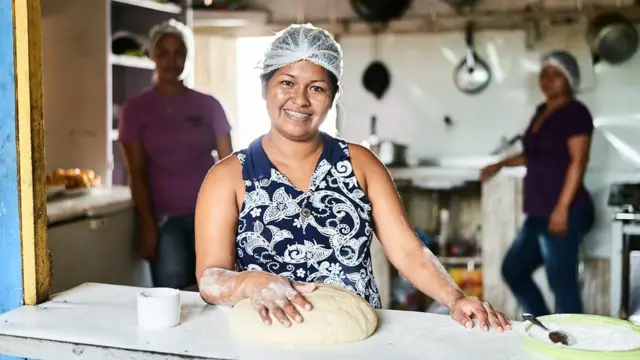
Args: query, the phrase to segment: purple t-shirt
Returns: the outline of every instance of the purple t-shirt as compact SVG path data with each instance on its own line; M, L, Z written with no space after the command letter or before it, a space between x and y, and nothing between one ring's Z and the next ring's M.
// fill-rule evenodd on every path
M211 96L191 89L177 95L163 95L152 89L125 101L122 109L121 120L119 124L119 139L123 142L140 144L146 152L148 164L147 174L150 188L150 195L156 216L180 216L194 213L199 189L203 180L215 161L212 152L216 146L216 136L230 132L230 126L223 108L219 101Z
M527 215L545 217L549 216L553 210L561 194L566 174L570 164L570 154L568 148L568 140L572 137L580 135L592 135L594 128L592 116L584 104L574 100L554 112L545 119L535 135L530 131L536 118L545 108L544 104L539 106L523 138L524 152L527 162L527 169L524 181L524 211ZM590 195L582 184L573 199L572 207L590 200Z

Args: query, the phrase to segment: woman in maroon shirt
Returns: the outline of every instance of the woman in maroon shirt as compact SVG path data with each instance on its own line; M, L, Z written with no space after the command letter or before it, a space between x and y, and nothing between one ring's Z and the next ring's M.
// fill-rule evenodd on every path
M588 162L593 126L592 116L586 106L574 98L580 79L579 67L574 57L565 51L555 51L543 57L539 81L540 87L546 98L545 102L538 107L523 138L524 152L484 168L481 177L484 182L506 166L526 166L527 172L524 181L524 211L527 216L519 234L507 254L502 267L502 275L521 305L524 311L539 316L548 314L549 310L538 288L532 280L532 274L540 265L545 265L549 284L555 295L555 313L582 313L582 305L578 280L579 246L587 232L591 229L594 221L594 211L592 199L582 183Z

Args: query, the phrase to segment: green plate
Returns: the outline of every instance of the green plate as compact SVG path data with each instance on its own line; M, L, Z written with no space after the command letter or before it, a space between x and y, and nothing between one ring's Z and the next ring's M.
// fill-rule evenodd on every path
M529 323L521 328L521 334L526 345L537 352L553 359L564 360L640 360L640 348L626 351L602 351L573 349L565 346L548 344L539 341L529 335L529 329L535 325ZM555 324L560 327L564 324L584 324L593 323L617 325L629 327L640 335L640 327L630 322L623 320L608 317L592 315L570 315L562 314L538 317L544 323Z

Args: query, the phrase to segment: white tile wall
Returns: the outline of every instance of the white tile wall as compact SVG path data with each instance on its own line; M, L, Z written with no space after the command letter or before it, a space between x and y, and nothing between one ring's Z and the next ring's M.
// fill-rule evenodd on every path
M346 111L346 121L340 124L341 134L351 141L360 142L368 135L368 121L372 114L378 115L378 131L380 136L409 144L409 157L415 158L437 156L471 156L487 154L497 146L502 136L510 136L523 129L527 124L536 104L542 100L537 88L537 60L541 52L554 48L566 48L578 57L584 76L583 92L579 97L591 108L597 128L593 141L590 168L585 180L595 199L598 209L598 223L587 240L586 249L588 255L596 257L608 257L610 240L610 214L606 206L609 183L617 181L640 180L640 106L634 94L640 89L637 80L640 75L640 54L623 65L614 66L599 64L593 68L582 25L560 29L531 52L525 49L523 32L481 32L476 37L480 53L494 69L494 81L484 93L476 96L463 95L453 85L452 72L457 60L464 54L463 35L458 33L401 35L385 35L380 38L380 57L389 67L392 74L392 84L386 96L379 102L362 87L360 79L366 67L374 57L373 37L345 36L340 40L345 53L344 92L343 105ZM451 115L455 125L448 130L443 121L444 115Z
M341 40L345 55L344 89L345 93L343 104L347 113L347 121L340 126L342 134L352 141L362 141L368 134L368 120L371 114L378 114L379 133L385 137L406 143L410 146L410 156L417 157L442 156L465 156L490 153L498 144L502 136L511 137L526 126L535 106L542 99L537 88L538 59L541 53L557 48L565 48L578 56L584 72L584 88L590 90L594 88L595 78L586 42L577 36L583 31L583 25L553 30L554 34L532 51L526 50L523 31L490 31L478 33L476 39L479 52L492 68L493 80L485 92L474 96L465 95L457 90L452 80L454 68L464 55L466 47L462 33L399 35L384 35L379 38L380 58L387 64L392 74L392 84L386 96L379 102L362 87L361 82L362 74L374 56L374 38L367 36L344 36ZM454 126L448 129L442 120L446 114L453 118Z
M527 73L523 68L520 57L512 55L524 52L523 32L488 32L477 35L480 52L494 69L494 82L479 96L465 96L456 89L452 80L454 67L465 52L463 35L458 33L421 35L384 35L379 38L381 51L380 57L388 66L391 73L391 86L384 98L379 102L361 86L361 76L373 57L373 38L344 36L341 40L345 55L344 87L345 93L343 104L346 110L347 120L340 127L341 133L350 140L358 142L368 136L368 119L373 114L378 114L378 133L385 138L389 138L408 144L410 157L431 156L450 156L486 153L498 145L501 136L511 136L525 126L527 114L527 92L525 88ZM448 129L442 120L448 114L454 121L453 127ZM496 61L488 55L490 47L494 47L498 56Z

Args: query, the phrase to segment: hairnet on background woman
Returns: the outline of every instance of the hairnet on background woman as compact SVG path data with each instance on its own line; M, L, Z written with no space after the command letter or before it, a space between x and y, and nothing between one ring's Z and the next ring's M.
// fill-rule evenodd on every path
M550 311L531 275L540 265L545 265L549 284L555 295L555 313L582 313L582 304L578 280L579 246L594 223L594 207L591 197L584 185L584 174L588 163L592 134L594 130L592 117L587 107L574 97L580 87L580 69L574 56L565 51L553 51L541 57L541 69L539 77L540 88L546 99L544 103L538 106L523 137L524 152L482 169L482 178L485 182L503 167L514 166L527 166L524 182L524 211L527 217L505 258L502 267L502 275L524 310L537 316L548 315Z
M250 146L214 166L202 185L196 210L197 271L202 298L209 303L230 305L248 297L266 324L271 324L274 319L287 326L304 319L292 304L312 309L303 295L314 290L316 281L332 284L357 294L377 308L381 307L380 296L372 268L371 244L374 231L392 262L417 288L449 308L453 318L468 327L474 326L471 318L477 316L484 330L490 325L499 331L509 327L509 320L486 302L463 294L430 251L424 247L410 225L387 169L368 149L333 137L319 130L335 100L343 70L342 49L327 31L306 24L291 26L277 34L264 56L261 79L268 114L271 127L268 133L253 141Z
M195 57L195 44L192 30L189 27L182 23L171 18L170 20L156 25L150 30L148 42L148 50L150 54L155 49L157 44L164 36L169 35L175 36L181 40L185 47L186 53L184 69L180 77L181 80L185 80L186 76L190 75L190 74Z
M541 62L542 68L547 65L551 65L562 71L568 82L571 89L574 94L577 93L580 86L581 76L579 66L575 57L567 51L561 50L556 50L548 53L543 56Z
M208 171L216 161L212 154L215 150L221 159L231 154L230 126L222 104L214 97L189 88L184 83L193 59L193 40L191 30L182 23L171 20L153 27L149 37L150 58L155 62L154 84L151 88L127 100L123 106L119 127L119 139L130 176L130 186L137 213L138 243L140 253L143 258L150 260L154 285L161 287L184 288L196 284L194 272L195 262L194 214L199 188Z

